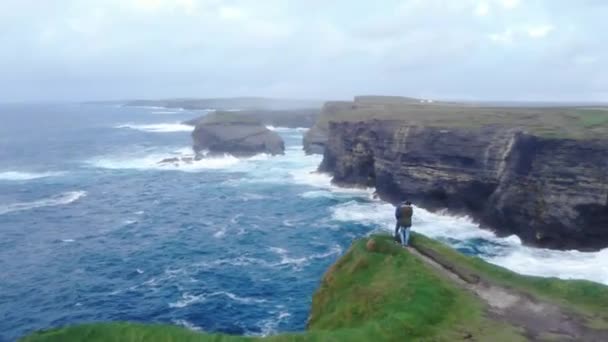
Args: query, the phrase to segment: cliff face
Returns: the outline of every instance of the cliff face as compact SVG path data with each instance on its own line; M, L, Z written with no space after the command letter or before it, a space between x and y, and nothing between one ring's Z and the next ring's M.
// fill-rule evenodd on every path
M256 123L234 122L208 122L208 123L198 123L192 134L193 142L193 149L197 153L197 157L201 157L201 152L205 151L210 154L229 154L240 157L247 157L262 153L267 153L273 155L277 155L284 154L284 143L280 136L261 125Z
M339 113L343 111L351 111L355 103L346 101L335 101L325 103L320 113L316 122L306 133L303 138L303 145L304 151L308 154L323 154L328 138L329 121L336 118Z
M498 126L487 126L477 129L429 127L410 125L403 121L375 120L367 122L330 123L324 159L319 170L332 173L337 184L375 186L382 197L391 201L407 198L424 207L432 209L447 208L453 212L466 213L502 234L517 234L525 243L552 248L598 249L608 246L608 147L608 141L541 138L521 132L515 129Z

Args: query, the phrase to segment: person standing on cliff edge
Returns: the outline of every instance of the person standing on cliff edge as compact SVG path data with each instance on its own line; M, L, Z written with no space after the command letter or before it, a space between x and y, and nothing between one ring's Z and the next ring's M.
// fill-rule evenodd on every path
M412 223L413 209L411 201L404 201L397 206L395 214L396 221L395 234L395 238L400 237L401 243L404 248L409 245L410 230Z

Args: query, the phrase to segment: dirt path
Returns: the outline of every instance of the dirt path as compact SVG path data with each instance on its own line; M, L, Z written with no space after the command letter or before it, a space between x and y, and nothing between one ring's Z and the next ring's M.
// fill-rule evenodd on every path
M525 293L491 283L471 273L456 269L450 265L443 264L432 256L410 247L408 249L411 253L446 277L452 280L460 286L470 291L487 303L487 313L490 318L502 321L523 329L527 338L532 341L577 341L604 342L608 341L608 331L591 329L585 323L586 319L575 313L568 311L557 305L549 302L539 300Z

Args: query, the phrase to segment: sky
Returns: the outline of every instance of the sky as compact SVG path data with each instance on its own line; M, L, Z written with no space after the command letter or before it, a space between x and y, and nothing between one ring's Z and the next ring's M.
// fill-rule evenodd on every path
M359 94L400 95L439 99L549 101L608 101L608 0L596 0L282 0L0 0L0 102L110 100L142 98L254 96L326 99L345 99Z

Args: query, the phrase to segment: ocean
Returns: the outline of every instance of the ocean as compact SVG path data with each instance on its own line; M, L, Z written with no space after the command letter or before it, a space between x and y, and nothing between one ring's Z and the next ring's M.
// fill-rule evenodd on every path
M189 163L160 164L160 159L192 155L190 133L193 128L179 123L203 113L183 110L76 104L0 104L0 341L11 341L32 331L79 323L103 321L127 321L175 324L195 330L257 336L304 330L313 295L325 270L343 254L355 239L374 233L393 231L393 206L372 198L373 189L343 189L332 186L330 176L314 173L323 157L304 155L300 141L305 130L270 127L284 138L287 150L284 156L271 157L264 155L243 159L226 156ZM440 240L462 251L524 274L586 279L608 284L608 250L592 253L538 249L523 246L517 237L499 238L468 218L415 209L413 230Z

